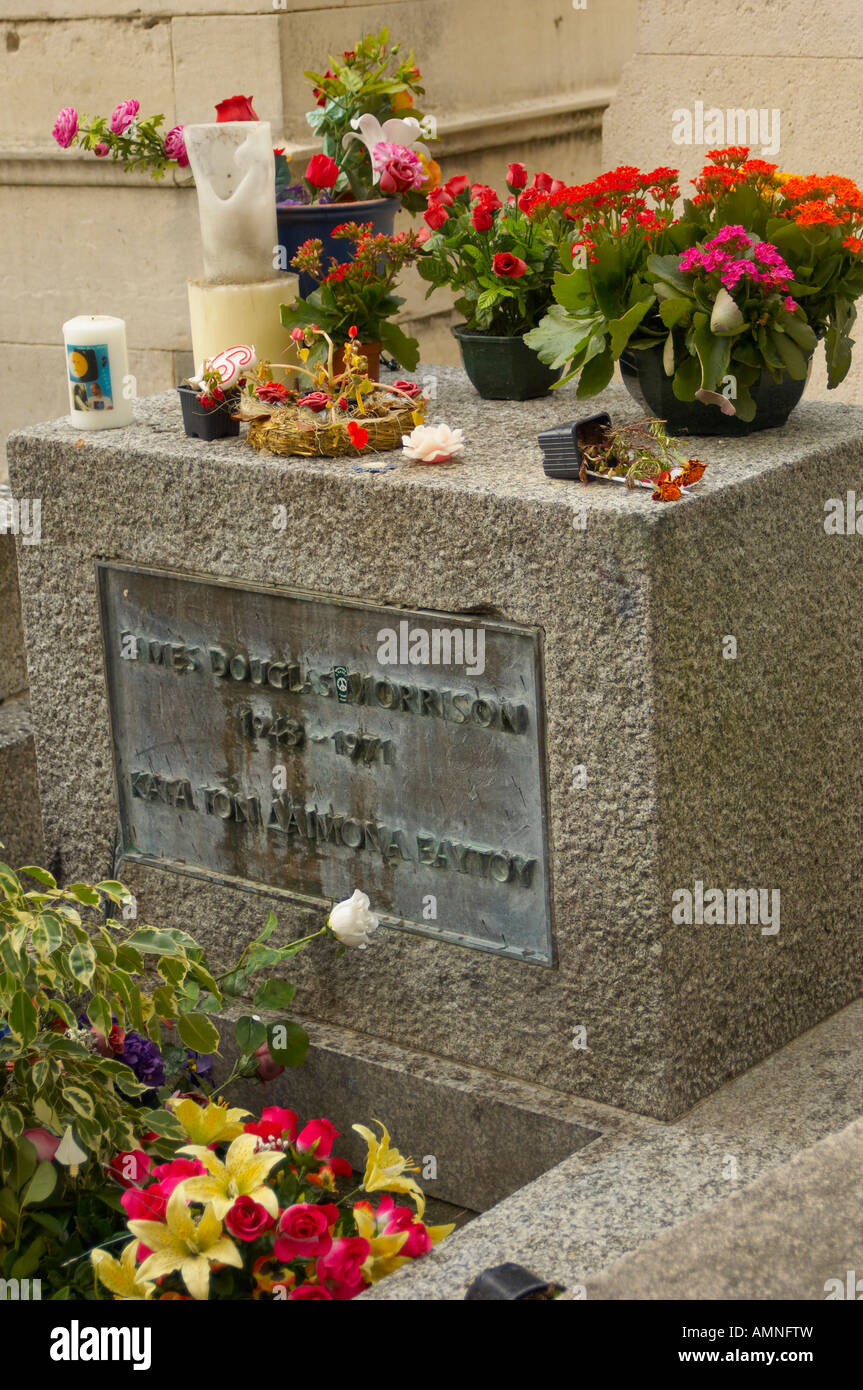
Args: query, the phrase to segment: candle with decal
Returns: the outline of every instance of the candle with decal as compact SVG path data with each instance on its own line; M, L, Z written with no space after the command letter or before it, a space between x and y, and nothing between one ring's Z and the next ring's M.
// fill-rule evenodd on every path
M82 315L67 321L63 326L67 375L70 404L70 421L76 429L89 430L124 427L132 424L132 383L129 373L125 323L122 319L105 315Z

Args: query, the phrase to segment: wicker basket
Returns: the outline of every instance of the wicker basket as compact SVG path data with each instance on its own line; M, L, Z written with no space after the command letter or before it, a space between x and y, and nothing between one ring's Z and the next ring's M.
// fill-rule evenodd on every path
M379 415L367 414L358 419L353 417L368 433L368 443L361 450L353 444L347 431L347 421L299 428L296 410L289 407L275 409L268 417L251 420L247 440L255 449L281 455L294 455L312 457L361 456L371 451L384 452L400 447L402 435L411 432L415 424L413 408L407 405Z

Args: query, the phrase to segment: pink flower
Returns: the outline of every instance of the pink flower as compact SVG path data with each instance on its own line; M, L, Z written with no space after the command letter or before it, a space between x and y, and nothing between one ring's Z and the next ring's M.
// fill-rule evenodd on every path
M787 296L783 302L783 308L788 312L794 312L798 306L796 301L791 296Z
M257 1073L262 1085L278 1077L285 1069L284 1065L277 1063L272 1057L269 1051L268 1045L265 1041L253 1054L257 1059Z
M310 1152L317 1143L314 1154L317 1159L325 1159L330 1157L335 1139L339 1137L339 1133L328 1119L320 1118L309 1121L300 1132L295 1142L295 1146L298 1152Z
M320 412L326 409L331 403L328 395L322 391L314 391L308 393L298 400L298 405L306 407L316 412Z
M129 1219L161 1221L164 1217L168 1198L159 1184L154 1184L146 1190L131 1188L122 1194L121 1203Z
M164 151L167 158L176 162L179 167L186 167L189 161L185 145L183 125L177 125L166 134L163 144Z
M206 1175L207 1169L198 1159L176 1158L172 1161L155 1167L151 1171L151 1176L157 1179L159 1190L168 1197L180 1183L191 1177Z
M96 157L106 157L109 153L109 149L108 145L101 141L96 143L93 148L93 152Z
M389 195L400 194L420 187L426 177L422 164L417 154L407 147L381 142L372 149L372 158L375 168L380 171L380 187L382 192Z
M288 1296L288 1300L305 1301L333 1301L333 1295L320 1285L307 1282L292 1289Z
M109 127L112 132L118 135L124 133L136 117L140 108L140 103L133 98L122 102L114 109L109 120Z
M300 327L295 327L291 332L291 337L293 341L298 343L303 341L305 336L305 330Z
M317 1260L317 1274L319 1282L326 1285L336 1300L343 1301L356 1297L365 1287L361 1272L362 1265L370 1254L370 1243L362 1237L343 1237L335 1240L326 1254Z
M247 1195L241 1195L234 1203L226 1215L224 1221L225 1227L232 1236L244 1242L251 1242L273 1225L274 1219L266 1209Z
M407 380L398 380L393 383L395 388L414 399L422 394L422 388L418 383Z
M281 1139L285 1134L292 1143L297 1134L298 1120L296 1113L289 1109L273 1106L262 1108L260 1120L244 1124L244 1132L254 1134L266 1141Z
M35 1128L23 1131L23 1137L35 1146L38 1161L52 1160L61 1140L43 1128Z
M74 107L66 107L61 110L56 119L52 132L55 139L63 148L68 148L73 142L78 132L78 116Z
M333 1243L331 1231L341 1214L333 1203L318 1204L298 1203L280 1213L273 1249L274 1257L278 1260L287 1262L297 1258L311 1259L326 1255L330 1250Z
M107 1166L107 1170L124 1188L137 1187L142 1183L149 1173L152 1165L152 1160L146 1153L140 1150L118 1153Z

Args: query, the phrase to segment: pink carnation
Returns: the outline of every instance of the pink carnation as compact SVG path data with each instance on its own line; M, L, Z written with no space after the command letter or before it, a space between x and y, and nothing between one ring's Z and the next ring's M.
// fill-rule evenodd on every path
M68 148L73 142L78 132L78 115L74 107L66 107L59 112L52 131L53 136L61 147Z
M165 154L168 159L175 160L179 167L186 167L189 163L184 137L184 128L182 124L174 127L166 134L163 144Z
M140 108L139 102L134 99L129 99L122 102L113 110L109 122L111 132L118 135L124 133L134 120Z

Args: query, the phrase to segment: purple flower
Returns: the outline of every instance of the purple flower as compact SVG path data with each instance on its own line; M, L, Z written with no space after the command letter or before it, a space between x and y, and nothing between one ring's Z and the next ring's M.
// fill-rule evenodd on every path
M78 132L78 114L74 107L66 107L59 112L52 131L53 136L61 147L68 148L73 142Z
M165 1072L160 1050L154 1042L133 1030L126 1033L123 1050L118 1055L118 1059L130 1067L139 1081L151 1088L157 1088L165 1083Z
M186 167L189 163L184 137L184 125L177 125L166 134L163 144L165 154L168 159L175 160L179 167Z
M140 107L139 102L133 98L120 103L113 111L109 123L110 130L115 134L123 134L136 116Z
M202 1082L210 1084L213 1065L213 1055L201 1054L194 1050L186 1048L187 1056L185 1067L190 1074L191 1081L196 1084Z

